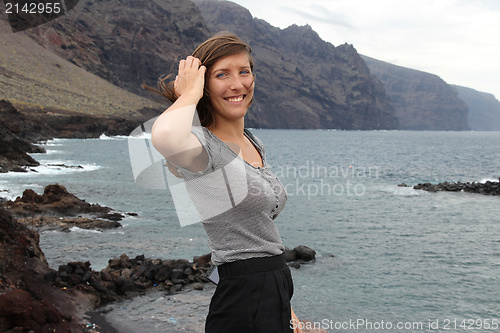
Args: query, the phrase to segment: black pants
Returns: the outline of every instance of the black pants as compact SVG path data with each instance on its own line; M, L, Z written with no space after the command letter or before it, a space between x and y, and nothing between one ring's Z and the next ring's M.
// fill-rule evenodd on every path
M286 265L284 255L270 257L249 259L219 266L220 281L210 303L209 312L206 322L205 333L288 333L293 332L291 325L291 309L290 300L293 294L293 284L290 271Z

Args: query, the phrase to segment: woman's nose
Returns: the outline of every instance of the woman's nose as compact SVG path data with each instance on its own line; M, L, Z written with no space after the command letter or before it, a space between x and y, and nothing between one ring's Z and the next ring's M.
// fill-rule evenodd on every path
M243 84L241 79L237 76L232 78L231 77L230 88L231 90L235 90L243 88Z

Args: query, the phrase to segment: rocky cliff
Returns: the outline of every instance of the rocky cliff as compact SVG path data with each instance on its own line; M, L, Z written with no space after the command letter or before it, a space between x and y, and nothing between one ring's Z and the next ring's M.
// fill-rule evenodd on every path
M2 14L0 20L0 172L15 171L25 171L25 167L39 164L25 153L43 152L37 147L31 144L36 141L56 137L80 138L97 137L104 133L109 135L128 134L141 123L157 114L164 106L119 88L107 81L65 60L37 43L23 32L13 33Z
M468 107L458 96L457 91L436 75L398 66L377 60L369 57L363 56L370 70L384 85L387 93L391 99L400 123L400 128L404 130L470 130L467 121Z
M65 60L41 46L23 32L13 33L4 17L0 15L0 172L15 171L25 171L27 167L39 165L27 153L44 152L31 143L54 137L82 138L87 137L98 137L104 133L109 135L128 134L139 124L158 112L162 106L148 99L132 94Z
M196 45L217 31L229 29L240 35L254 47L257 67L256 103L249 115L248 126L270 128L330 128L353 129L385 129L398 128L397 119L380 83L370 74L366 66L352 46L344 45L337 48L321 40L311 28L293 26L282 31L252 17L243 7L227 2L197 3L182 0L104 1L93 0L79 3L70 13L49 23L30 30L28 34L40 44L73 63L131 92L140 93L140 85L143 81L153 86L159 76L175 72L178 60L192 52Z
M451 86L457 90L459 98L463 100L467 105L469 109L468 122L470 129L476 131L500 131L500 102L491 94L477 91L473 89L454 85Z
M32 139L30 140L29 135L26 131L26 117L13 107L11 103L0 99L0 172L17 171L25 171L23 167L37 166L40 164L27 153L45 153L44 149L32 144ZM11 121L13 119L17 120L15 122Z
M52 271L49 267L45 257L39 246L39 234L18 223L8 212L0 208L0 332L82 332L82 325L80 321L84 312L92 308L88 300L76 291L67 291L55 287L46 280L46 276Z
M81 2L68 14L53 21L28 31L29 35L46 48L82 68L101 77L117 86L138 94L144 93L140 86L144 82L154 84L161 75L172 72L180 57L189 55L196 45L209 37L209 32L196 5L189 1L181 0L145 0L141 1L127 0L89 0Z
M352 45L343 45L336 47L322 40L310 26L291 26L283 30L273 27L266 22L252 17L248 10L236 4L225 1L196 1L211 31L229 30L237 34L252 46L256 65L256 101L248 117L248 125L256 127L364 129L398 129L398 123L389 100L380 82L370 74L369 70Z
M70 112L84 114L106 118L115 118L140 119L143 112L158 108L159 104L132 94L85 70L68 62L34 41L24 32L13 33L4 17L0 15L0 99L8 100L21 111L25 108L29 108L50 114ZM57 41L56 36L51 36L52 40Z
M9 101L0 99L0 173L12 171L21 172L26 172L28 167L39 166L38 162L27 154L32 153L42 153L46 151L32 143L56 137L77 138L99 137L103 133L109 135L128 134L141 122L149 118L148 114L140 116L129 117L94 115L82 112L64 110L32 104L15 102L18 106L17 108ZM109 102L110 107L114 106Z
M261 20L254 18L245 8L227 1L144 0L140 2L129 0L104 1L98 0L81 2L68 14L23 33L5 34L5 24L1 21L2 43L0 79L8 91L3 95L20 110L23 103L28 103L32 111L50 106L49 114L62 109L103 116L118 115L126 119L153 117L165 107L127 93L114 91L102 78L130 92L146 95L139 85L144 82L153 85L162 74L175 73L178 60L190 53L196 45L217 31L229 30L238 34L253 47L256 64L256 102L249 113L247 125L253 127L276 128L400 129L435 130L467 130L467 106L457 96L456 91L436 76L391 65L368 58L362 59L352 45L334 46L323 41L309 26L278 29ZM25 34L30 35L39 45L30 45Z

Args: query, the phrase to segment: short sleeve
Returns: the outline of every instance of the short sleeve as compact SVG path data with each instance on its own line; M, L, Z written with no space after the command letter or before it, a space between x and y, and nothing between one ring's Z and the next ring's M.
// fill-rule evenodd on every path
M215 140L212 133L206 128L202 126L193 126L191 131L197 138L206 152L207 152L208 158L207 166L204 171L194 172L182 167L175 166L175 168L183 178L191 178L194 176L199 176L204 175L213 171L216 169L222 157L222 148L219 142Z

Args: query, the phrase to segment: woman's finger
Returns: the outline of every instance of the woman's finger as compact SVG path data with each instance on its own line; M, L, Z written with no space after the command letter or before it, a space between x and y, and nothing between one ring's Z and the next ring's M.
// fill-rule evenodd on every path
M203 65L202 64L199 68L199 69L204 75L206 72L206 67Z
M186 67L188 68L193 67L193 62L195 58L191 56L188 56L186 59Z
M197 58L193 58L193 68L194 66L197 70L200 67L201 63L201 61Z
M184 69L186 66L186 60L181 60L179 63L179 74L180 72L180 71Z

